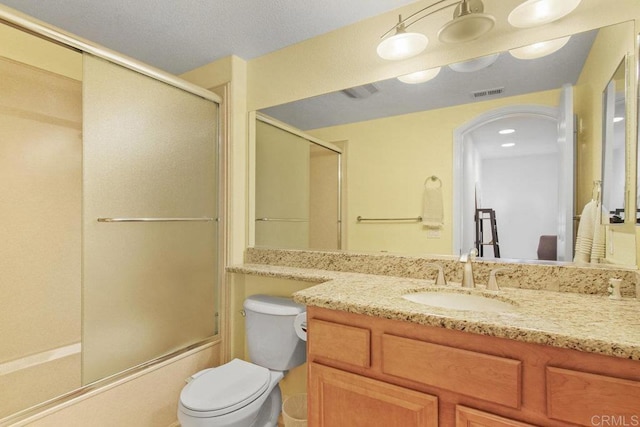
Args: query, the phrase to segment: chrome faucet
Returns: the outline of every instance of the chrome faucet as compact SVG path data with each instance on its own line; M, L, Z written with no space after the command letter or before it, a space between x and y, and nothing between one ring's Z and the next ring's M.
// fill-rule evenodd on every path
M478 254L477 250L474 248L467 253L462 254L459 261L464 263L462 283L462 287L469 288L474 288L475 286L472 262Z

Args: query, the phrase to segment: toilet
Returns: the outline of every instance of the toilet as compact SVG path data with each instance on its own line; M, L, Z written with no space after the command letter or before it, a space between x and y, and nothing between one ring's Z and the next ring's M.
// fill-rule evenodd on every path
M246 337L251 363L239 359L235 359L221 366L201 371L193 375L181 392L178 408L178 419L182 427L208 427L213 426L236 427L276 427L283 399L278 384L288 370L304 363L306 359L306 342L300 339L294 328L294 322L297 317L304 316L305 307L286 298L263 295L253 295L244 301Z

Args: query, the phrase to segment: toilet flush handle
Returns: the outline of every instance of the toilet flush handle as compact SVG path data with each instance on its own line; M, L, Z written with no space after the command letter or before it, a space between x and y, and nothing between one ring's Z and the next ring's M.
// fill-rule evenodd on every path
M213 370L215 368L210 368L198 372L195 374L185 379L185 383L189 383L196 378L204 374L209 371Z

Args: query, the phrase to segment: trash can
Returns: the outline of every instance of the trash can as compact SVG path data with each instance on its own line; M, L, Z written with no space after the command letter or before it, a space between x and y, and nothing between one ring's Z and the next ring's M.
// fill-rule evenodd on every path
M282 406L282 414L285 427L307 427L307 393L302 393L293 395L285 399Z

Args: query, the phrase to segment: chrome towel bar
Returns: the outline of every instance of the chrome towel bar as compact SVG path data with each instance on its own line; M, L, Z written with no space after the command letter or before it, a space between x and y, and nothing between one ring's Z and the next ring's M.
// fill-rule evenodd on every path
M164 218L158 217L160 218L97 218L97 222L106 222L110 223L121 222L207 222L218 221L218 218L178 218L180 217L172 218Z
M357 217L357 222L370 221L412 221L419 222L423 221L421 216L412 218L364 218L360 216Z
M256 218L255 222L269 222L273 221L274 222L308 222L308 220L303 218L270 218L265 217L261 218Z

